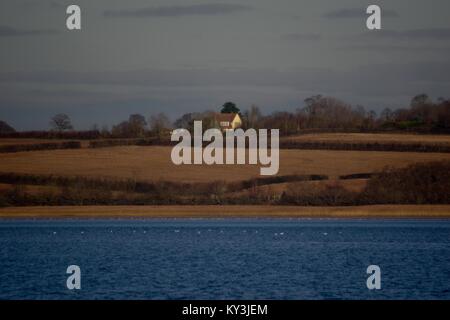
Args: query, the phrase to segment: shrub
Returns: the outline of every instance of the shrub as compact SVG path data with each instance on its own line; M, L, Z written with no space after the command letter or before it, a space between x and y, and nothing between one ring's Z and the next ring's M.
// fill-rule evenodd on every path
M165 140L154 137L152 138L129 139L114 139L100 140L96 140L90 141L89 146L91 148L113 147L116 146L142 146L165 145L170 145L170 140Z
M8 145L0 146L0 153L8 153L17 152L32 151L45 150L68 149L80 149L82 144L78 141L64 141L66 142L54 143L46 143L32 144L28 144Z
M101 137L100 131L96 130L92 130L88 131L27 131L19 132L1 133L0 138L22 138L45 139L56 139L79 140L84 140L97 139Z
M277 204L288 205L315 206L340 206L355 205L357 194L348 191L339 185L328 185L321 189L316 189L303 184L297 184L283 193Z
M430 144L410 143L406 144L398 143L389 143L367 142L358 142L354 143L350 142L329 142L313 141L309 142L290 140L280 141L280 148L285 149L295 149L318 150L333 150L356 151L384 151L407 152L431 152L450 153L450 146L443 144Z
M450 204L450 161L440 161L438 162L424 163L414 164L402 169L386 168L380 173L371 178L360 198L362 202L369 203L400 204Z

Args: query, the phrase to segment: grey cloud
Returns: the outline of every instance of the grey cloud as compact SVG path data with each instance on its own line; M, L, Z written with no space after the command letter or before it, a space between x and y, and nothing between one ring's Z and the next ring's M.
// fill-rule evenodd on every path
M450 46L428 46L409 44L381 44L378 42L376 43L366 43L342 45L335 48L339 50L352 51L356 50L360 51L364 51L375 52L373 51L382 52L406 52L410 54L412 53L423 55L424 53L431 54L436 54L450 56Z
M167 87L235 86L244 86L248 85L253 86L289 86L299 84L311 86L315 84L315 78L330 77L329 71L324 69L307 69L287 71L279 71L268 69L248 69L232 70L223 68L221 69L159 69L115 72L117 71L99 72L65 72L61 71L23 72L8 72L0 73L0 83L7 83L73 84L92 85L115 85L138 86Z
M4 84L27 83L58 85L85 85L89 87L98 86L118 86L164 88L224 87L240 87L238 86L300 88L304 90L311 90L325 92L347 91L356 93L363 92L370 92L376 90L377 94L393 94L397 89L414 88L424 85L440 86L450 84L450 63L430 62L410 64L392 64L372 65L361 67L345 72L325 68L321 69L308 68L285 70L261 69L242 69L238 70L220 69L213 70L207 69L191 69L165 70L159 69L140 71L114 72L0 72L0 82Z
M144 8L129 10L108 10L104 12L104 16L109 17L136 17L141 18L150 17L148 18L157 17L174 17L198 15L221 15L234 13L251 10L251 7L245 5L235 4L215 3L217 4L202 4L179 6L159 6Z
M17 7L21 9L26 9L27 11L32 10L40 10L49 8L54 9L64 9L68 7L72 2L68 0L66 1L61 2L61 0L42 0L38 1L34 0L24 0L26 1L18 2L16 3Z
M388 52L409 52L409 54L431 54L448 55L450 52L450 46L448 41L450 40L450 29L442 28L426 28L422 29L415 29L399 31L384 29L375 31L367 31L362 33L349 35L341 37L341 44L335 48L341 50L377 51Z
M321 35L316 33L294 33L292 34L287 34L282 36L282 38L286 40L297 41L314 41L319 40L321 39Z
M366 8L348 8L346 9L342 9L336 10L329 12L324 15L325 18L333 19L350 18L359 18L364 17L367 15L366 10ZM383 10L383 7L382 10L382 16L386 18L393 18L400 17L398 13L392 10Z
M28 36L43 35L56 33L56 31L54 30L22 30L3 25L0 25L0 37L11 37L24 36Z
M57 1L53 0L49 1L48 3L51 8L57 8L57 9L61 8L65 8L70 5L71 2L66 3L68 4L63 4Z
M403 31L385 30L381 30L370 34L376 37L382 39L407 40L450 40L450 28L429 28L427 29L416 29ZM361 35L364 37L368 37L370 33L365 33Z

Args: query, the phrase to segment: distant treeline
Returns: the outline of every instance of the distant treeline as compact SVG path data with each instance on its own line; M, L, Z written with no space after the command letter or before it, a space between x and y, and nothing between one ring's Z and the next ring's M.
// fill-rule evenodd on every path
M264 115L256 105L243 112L239 112L242 118L244 129L251 128L279 129L282 136L318 132L390 132L395 131L425 133L450 133L450 100L443 99L433 102L425 93L414 97L407 108L393 110L386 108L378 114L372 110L368 110L362 106L353 106L335 98L319 95L313 96L304 100L304 105L292 112L284 111L279 111ZM211 121L214 111L207 111L202 113L187 113L175 121L174 127L192 130L194 120L203 120L204 128L213 127L215 121Z
M305 181L325 180L329 177L318 175L303 176L298 175L252 179L238 182L229 182L219 181L204 183L180 183L164 181L150 182L142 182L131 180L121 180L93 179L81 177L67 177L14 174L8 173L0 174L0 182L14 185L13 190L3 191L0 195L0 205L7 206L52 205L165 205L172 204L189 205L222 204L239 205L252 204L318 206L344 206L382 204L450 204L450 161L414 164L402 169L387 168L378 173L353 175L341 177L342 179L359 178L370 178L365 188L359 192L351 192L338 183L328 183L317 189ZM271 191L270 187L263 189L258 187L282 182L290 182L289 188L283 192ZM36 193L25 191L25 185L35 185L51 187Z
M0 133L0 138L17 138L40 139L50 139L73 140L88 140L101 138L101 134L99 130L79 131L58 131L52 130L50 131L26 131L18 132Z
M7 145L0 145L0 153L9 153L18 152L31 151L46 150L69 149L80 149L82 144L78 141L64 141L66 142L50 143L27 144Z
M403 143L389 143L367 142L346 142L306 141L284 140L280 142L280 149L295 149L318 150L333 150L356 151L382 151L389 152L387 151L398 152L427 152L450 153L450 145L440 144Z
M131 146L129 145L138 146L143 146L166 145L171 145L170 139L161 139L157 137L152 137L150 138L126 139L114 139L94 140L89 142L89 148L98 148L118 146Z
M279 128L283 135L288 135L301 133L305 130L315 129L336 130L346 131L353 130L360 132L368 132L390 130L410 131L424 133L450 133L450 100L440 99L435 103L425 94L415 96L412 100L409 107L393 110L386 108L378 114L374 111L368 111L362 106L352 106L332 97L314 96L305 100L305 106L298 109L294 112L277 112L265 117L258 117L258 110L251 110L245 115L249 125L255 127L254 123L261 127L268 128Z
M239 113L242 119L244 129L253 128L279 129L282 136L313 132L367 132L400 131L424 133L450 133L450 100L441 98L434 102L425 94L421 94L414 97L407 107L393 110L387 107L379 113L359 105L354 106L332 97L317 95L308 98L294 111L279 111L264 115L257 106L252 106L247 110L240 110L233 102L226 102L220 112L228 112ZM214 116L218 110L200 112L186 113L172 123L164 113L153 114L147 119L142 114L131 114L128 119L120 122L109 129L106 125L100 129L95 123L90 131L75 131L69 116L65 114L57 114L50 119L51 131L14 132L13 128L4 122L0 121L0 137L22 138L68 139L91 140L98 139L166 137L172 128L181 128L192 130L194 121L202 120L204 129L219 126Z
M280 141L279 146L282 149L319 150L365 151L404 152L425 152L450 153L450 145L435 143L404 143L388 142L384 143L374 142L366 142L314 141L300 141L285 139ZM90 148L101 148L121 146L173 146L177 142L172 142L167 138L152 137L148 138L128 139L106 139L92 140L86 145ZM34 143L7 145L0 145L0 153L47 150L66 149L78 149L83 147L80 141L64 141L66 142L44 143ZM203 142L203 147L207 146L210 142Z

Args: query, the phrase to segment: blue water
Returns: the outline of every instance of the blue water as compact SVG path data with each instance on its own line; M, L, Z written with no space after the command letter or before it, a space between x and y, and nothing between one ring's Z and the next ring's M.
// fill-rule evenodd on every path
M28 221L18 220L0 221L0 299L450 299L450 220L353 220L331 219L265 219L257 220L235 219L200 220L192 219L169 219L165 220L44 220ZM381 290L368 290L366 284L366 268L373 264L381 266ZM81 267L81 290L68 290L66 286L66 268L73 264Z

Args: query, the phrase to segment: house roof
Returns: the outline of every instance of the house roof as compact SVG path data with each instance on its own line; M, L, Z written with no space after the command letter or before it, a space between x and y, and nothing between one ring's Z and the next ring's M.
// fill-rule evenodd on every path
M220 122L224 121L231 122L233 121L237 114L235 113L217 113L215 116L216 121Z

